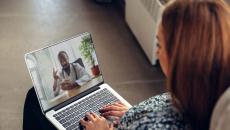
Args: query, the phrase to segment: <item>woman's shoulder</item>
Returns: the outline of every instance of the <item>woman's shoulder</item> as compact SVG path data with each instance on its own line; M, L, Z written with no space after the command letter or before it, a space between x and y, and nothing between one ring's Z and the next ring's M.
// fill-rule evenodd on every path
M122 118L119 127L121 129L147 129L145 128L152 129L167 129L171 128L180 129L184 129L186 124L185 123L183 119L182 114L172 105L171 96L167 93L163 93L165 94L158 95L148 99L149 100L144 101L137 105L131 108Z
M157 107L165 107L163 106L171 104L171 95L170 97L169 93L162 93L164 94L157 95L146 100L138 104L137 106L146 106L150 107L148 106Z

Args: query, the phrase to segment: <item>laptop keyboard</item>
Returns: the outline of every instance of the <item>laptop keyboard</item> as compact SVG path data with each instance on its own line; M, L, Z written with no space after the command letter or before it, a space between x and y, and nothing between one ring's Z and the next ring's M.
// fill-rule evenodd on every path
M92 95L73 105L68 107L65 109L55 114L54 115L55 119L60 122L63 126L65 128L68 130L78 130L80 129L79 124L80 119L84 118L87 111L88 112L93 112L99 114L100 114L98 110L102 108L104 105L119 101L109 90L105 88Z

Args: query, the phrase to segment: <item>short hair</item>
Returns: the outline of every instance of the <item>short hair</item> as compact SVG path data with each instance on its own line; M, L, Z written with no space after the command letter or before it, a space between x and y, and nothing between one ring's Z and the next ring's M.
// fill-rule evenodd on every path
M68 59L68 54L64 51L60 51L58 54L58 59L59 59L61 55L65 54L67 57Z

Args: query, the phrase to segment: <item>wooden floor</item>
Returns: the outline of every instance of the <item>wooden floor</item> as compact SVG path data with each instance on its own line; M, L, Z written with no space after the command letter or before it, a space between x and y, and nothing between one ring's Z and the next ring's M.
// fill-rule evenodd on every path
M18 130L22 129L22 117L24 101L27 91L33 86L24 62L23 56L26 52L43 47L49 44L75 35L86 31L92 34L95 44L96 50L104 77L105 82L109 84L130 102L135 104L142 100L160 93L163 92L163 87L164 77L160 69L150 65L142 50L130 31L121 15L119 10L112 4L104 5L97 4L92 0L0 0L0 58L1 62L0 69L1 74L0 79L0 130Z

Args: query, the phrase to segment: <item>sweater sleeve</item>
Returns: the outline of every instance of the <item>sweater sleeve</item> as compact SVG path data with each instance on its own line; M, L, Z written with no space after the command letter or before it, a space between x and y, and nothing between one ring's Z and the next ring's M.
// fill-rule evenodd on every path
M163 130L172 129L176 129L180 130L185 129L185 123L182 116L178 110L173 106L171 102L171 98L168 93L164 93L164 94L153 97L147 100L140 103L140 104L133 107L121 118L120 123L118 126L118 130L133 130L133 129L137 130L152 129L156 130L161 129L159 130L165 129Z

